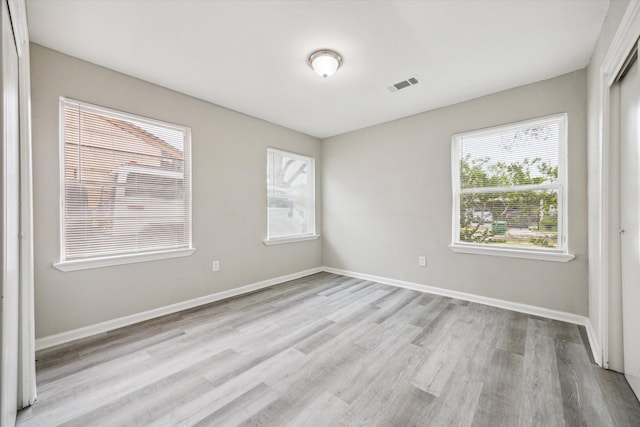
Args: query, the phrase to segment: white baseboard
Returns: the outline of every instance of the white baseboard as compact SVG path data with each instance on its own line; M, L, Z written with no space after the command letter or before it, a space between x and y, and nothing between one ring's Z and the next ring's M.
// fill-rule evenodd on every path
M320 267L314 268L266 280L236 288L218 292L197 298L118 318L57 334L37 339L35 342L36 351L67 343L79 339L106 332L119 328L202 305L240 295L248 293L320 272L325 270Z
M36 339L36 351L67 343L79 339L106 332L137 323L202 305L259 290L323 271L399 287L483 304L570 323L585 326L595 361L600 367L602 362L601 350L592 325L588 317L555 310L497 299L405 281L339 269L331 267L319 267L302 271L211 294L197 298L146 311L53 335Z
M486 297L468 293L440 288L422 284L366 274L349 271L330 267L323 267L324 271L345 276L367 280L403 288L469 301L523 313L566 322L587 327L590 323L589 318L585 316L524 304Z
M595 363L599 366L603 368L603 352L592 323L590 317L540 307L481 296L473 294L456 291L410 282L372 275L344 270L325 266L322 271L376 282L413 290L474 302L523 313L579 325L585 327L588 339Z
M592 352L593 356L595 362L598 366L603 367L603 354L601 346L594 329L592 323L589 318L585 326L588 338Z

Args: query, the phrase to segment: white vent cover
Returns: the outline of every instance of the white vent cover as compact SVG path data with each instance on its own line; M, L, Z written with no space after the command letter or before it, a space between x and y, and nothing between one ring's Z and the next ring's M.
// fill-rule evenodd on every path
M417 84L419 83L418 77L414 76L407 79L394 84L388 87L389 92L395 92Z

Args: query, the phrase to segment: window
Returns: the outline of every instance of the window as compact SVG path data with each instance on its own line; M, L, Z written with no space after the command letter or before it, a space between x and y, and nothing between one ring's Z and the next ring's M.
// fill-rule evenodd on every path
M61 223L61 261L55 266L64 271L193 254L191 240L190 129L124 113L68 99L62 97L60 102L61 152Z
M565 152L567 119L566 113L482 130L454 135L452 155L453 209L453 236L451 248L458 252L478 253L562 261L569 261L573 256L567 253L566 234L566 162Z
M280 150L269 148L267 152L267 200L268 222L266 244L278 243L312 239L318 237L315 233L315 189L314 178L315 174L313 158Z

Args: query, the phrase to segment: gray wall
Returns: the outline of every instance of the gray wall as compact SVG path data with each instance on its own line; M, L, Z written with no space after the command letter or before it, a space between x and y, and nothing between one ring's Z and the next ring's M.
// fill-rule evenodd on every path
M591 261L589 265L589 316L595 331L597 341L602 345L602 319L599 276L603 266L598 261L601 255L600 250L601 241L599 233L600 207L604 201L600 199L599 186L601 173L599 140L600 130L601 93L600 82L600 71L603 61L624 14L629 4L627 0L610 1L609 9L587 71L588 99L588 141L589 221L589 257ZM618 370L622 370L622 333L621 292L619 281L619 271L614 268L610 268L611 292L608 297L610 315L609 334L609 341L611 353L610 368ZM609 223L614 228L611 241L612 259L607 261L614 267L620 261L617 257L618 243L616 230L619 226L618 219L612 216ZM617 171L617 151L612 153L612 169ZM607 195L615 199L617 195Z
M323 141L323 262L326 266L402 280L583 315L588 314L587 252L586 84L586 72L582 70L566 75L332 138ZM565 263L454 253L448 247L451 241L451 138L452 134L561 112L568 112L569 130L568 152L569 164L569 250L577 256L573 261ZM427 268L418 267L418 255L427 256Z
M317 197L322 200L320 141L314 138L70 57L37 45L31 45L34 185L36 337L43 337L264 280L321 266L321 240L266 247L262 242L266 232L266 148L271 146L316 157ZM192 129L193 177L193 241L197 252L190 257L63 273L51 266L59 260L59 170L58 99L61 95L123 111L187 126ZM222 270L213 274L210 262L219 259ZM318 203L317 214L318 229L321 230L321 207Z

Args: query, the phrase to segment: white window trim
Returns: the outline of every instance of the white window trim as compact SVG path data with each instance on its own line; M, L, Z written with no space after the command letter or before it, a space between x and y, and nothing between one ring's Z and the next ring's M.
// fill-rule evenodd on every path
M316 171L315 166L315 158L309 155L305 155L271 147L267 147L267 159L270 152L279 152L291 157L306 161L310 161L313 171L313 173L309 175L311 178L311 183L313 203L313 232L311 233L287 236L273 237L269 237L269 210L267 207L267 237L262 241L266 246L300 242L318 239L321 236L317 233L316 208L316 202L315 175Z
M321 237L319 234L312 234L308 235L304 235L289 237L284 237L267 239L263 240L263 243L268 246L281 244L301 242L305 241L316 240Z
M197 250L193 248L184 248L186 249L167 250L141 253L137 254L127 254L105 257L99 257L66 261L52 264L58 270L65 272L113 266L136 263L159 260L174 258L185 257L192 255Z
M541 250L532 250L520 249L513 247L488 246L488 247L477 244L457 243L449 246L452 251L458 253L476 254L480 255L499 256L549 261L562 262L568 262L575 258L575 255L560 251L539 249Z
M567 185L568 181L567 168L567 145L568 121L566 113L561 113L473 131L459 133L452 136L452 152L451 156L452 168L452 242L449 246L453 252L483 255L510 257L549 261L568 262L576 257L569 252L567 234L568 208ZM460 197L461 193L460 182L460 144L463 136L487 134L510 128L516 125L534 125L558 118L561 124L558 152L558 184L544 185L536 185L536 189L545 187L558 189L558 207L559 211L558 232L558 249L532 248L519 248L514 246L498 245L487 245L464 242L459 241L460 229ZM505 187L503 191L512 191L511 187ZM522 187L512 187L517 190Z
M192 166L191 143L191 128L174 124L112 109L62 96L59 99L59 165L60 193L59 211L60 261L52 265L57 269L64 272L143 262L164 259L183 257L192 255L196 250L193 246L193 240L192 225L193 221L192 206ZM188 156L184 159L186 172L189 180L188 197L188 248L168 249L130 254L121 254L110 256L98 256L89 258L70 260L65 260L65 232L63 220L64 216L65 178L64 107L67 103L73 103L81 106L86 109L103 115L107 115L117 119L129 120L133 119L151 125L172 128L184 132L185 138L188 143Z

